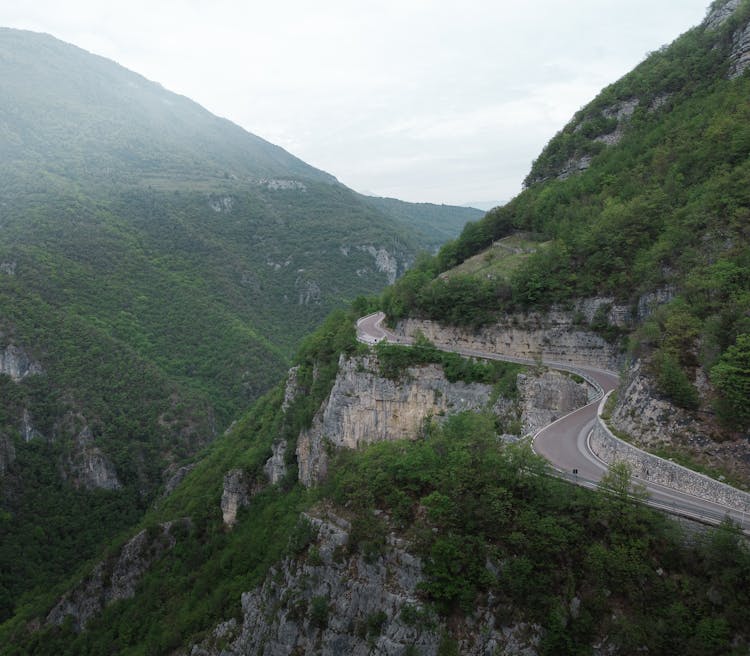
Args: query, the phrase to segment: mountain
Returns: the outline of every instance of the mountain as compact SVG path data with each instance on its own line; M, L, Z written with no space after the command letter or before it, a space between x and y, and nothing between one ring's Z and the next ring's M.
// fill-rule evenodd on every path
M333 309L396 280L420 250L432 250L470 215L464 208L436 207L427 219L423 206L399 205L399 213L386 212L300 159L119 65L43 34L0 28L0 226L0 427L0 572L0 618L11 612L24 592L66 576L122 528L132 525L171 476L282 376L299 341Z
M733 465L747 455L748 305L749 74L741 70L748 59L750 1L717 0L703 23L656 53L582 109L538 157L521 195L472 224L432 258L424 257L378 299L357 298L349 311L336 311L302 343L285 380L277 384L194 462L180 470L132 531L123 531L67 581L49 566L19 604L12 597L0 635L2 654L312 654L743 654L750 644L750 551L740 530L729 522L714 530L693 522L678 523L636 502L628 467L613 467L600 492L559 481L520 438L589 398L586 383L574 375L476 361L437 351L426 339L427 329L456 344L481 342L534 354L562 351L593 366L623 366L621 388L606 409L612 429L631 441L652 439L652 449L685 448L681 435ZM357 344L353 322L381 305L403 333L420 326L415 347ZM46 363L9 346L3 357L23 386L39 380ZM45 539L31 524L22 537L33 548ZM739 466L733 472L739 485L750 480ZM19 388L6 381L7 395L18 400ZM65 533L65 527L47 523L44 530ZM24 560L20 551L2 569Z

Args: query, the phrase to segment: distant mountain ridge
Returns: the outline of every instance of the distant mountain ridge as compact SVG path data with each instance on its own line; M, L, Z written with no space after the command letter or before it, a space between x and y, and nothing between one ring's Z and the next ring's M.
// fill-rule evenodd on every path
M419 250L433 250L471 215L462 208L438 207L431 215L435 230L424 224L423 209L402 204L398 214L379 209L322 171L192 102L110 61L44 34L0 28L0 351L8 349L39 365L39 372L16 382L0 374L0 509L9 520L0 522L0 618L7 614L24 591L71 570L114 533L129 525L172 473L281 377L301 338L335 308L361 295L375 292L404 272ZM58 537L67 526L74 538L33 541L35 528ZM39 503L49 496L57 500L43 511ZM88 517L105 518L89 527Z

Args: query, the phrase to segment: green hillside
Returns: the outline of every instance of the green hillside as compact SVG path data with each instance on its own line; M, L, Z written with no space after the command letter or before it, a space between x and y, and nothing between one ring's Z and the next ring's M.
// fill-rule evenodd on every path
M135 521L177 467L193 456L282 376L300 340L334 308L379 290L402 273L420 249L433 250L446 234L457 235L464 221L480 213L443 206L432 212L433 232L421 207L400 204L398 216L382 211L331 177L189 100L113 63L46 35L0 28L0 227L0 350L19 349L37 371L15 382L0 374L0 593L0 617L6 617L26 590L49 585L98 551L105 540ZM83 531L90 515L105 518ZM44 498L57 499L49 509L40 507Z
M693 384L699 367L717 386L716 409L728 429L750 429L748 397L740 398L730 390L740 379L739 370L747 371L747 338L750 322L750 77L736 69L743 56L741 35L750 18L750 4L742 1L728 20L717 26L701 25L655 53L577 113L534 162L523 192L506 205L489 212L481 221L467 225L458 239L444 246L436 257L423 261L384 296L384 308L394 320L407 314L472 325L489 322L501 312L545 307L599 294L635 306L641 297L657 290L669 290L677 296L630 340L634 353L649 357L662 390L678 404L694 409L699 403ZM477 255L494 242L518 231L533 232L549 242L507 275L477 281L462 275L438 276Z

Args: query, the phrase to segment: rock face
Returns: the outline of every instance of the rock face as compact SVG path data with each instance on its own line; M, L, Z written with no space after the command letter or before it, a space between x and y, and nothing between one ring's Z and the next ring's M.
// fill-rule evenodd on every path
M749 23L734 33L733 38L732 50L730 56L730 65L728 77L733 79L743 74L750 64L750 23Z
M286 448L287 446L285 441L278 441L273 444L272 449L272 456L266 462L264 466L264 472L270 484L274 485L281 481L287 474L287 469L285 460Z
M231 529L236 523L239 509L248 505L251 497L250 482L246 473L241 469L232 469L225 474L224 479L223 491L221 499L221 507L224 524Z
M684 492L698 498L711 501L746 513L750 511L750 494L744 492L674 463L649 454L614 436L606 427L601 420L594 425L589 442L591 449L600 459L609 464L616 462L626 462L631 468L634 476L641 480L655 483Z
M292 403L302 391L299 380L299 374L300 366L298 365L289 369L285 386L284 397L282 403L282 411L286 412Z
M11 377L14 382L18 382L31 375L44 373L40 364L31 359L24 349L13 344L9 344L2 350L0 350L0 374L5 374Z
M78 632L84 629L87 623L105 608L116 601L133 597L138 583L150 566L175 544L180 530L187 530L190 526L189 520L185 519L162 524L151 530L144 529L124 545L117 555L98 564L87 578L64 595L46 617L46 625L62 625L69 615L72 619L72 627Z
M667 448L689 453L695 457L750 480L750 444L743 438L720 441L710 415L690 412L674 405L658 392L653 381L644 370L644 363L635 360L625 371L616 403L611 416L611 427L626 434L636 445L648 450ZM708 393L705 382L701 385L704 395Z
M306 654L368 656L372 654L400 656L411 648L422 654L437 654L447 627L422 605L417 587L422 578L422 564L397 537L391 535L385 553L371 563L358 555L344 557L350 527L347 521L328 511L319 516L305 516L317 531L317 538L301 557L287 559L270 572L261 586L242 595L242 614L238 622L233 620L220 624L209 638L186 652L192 656L237 656L251 654L262 656L286 656L290 654ZM475 609L472 618L452 627L458 636L458 653L473 656L492 654L534 655L540 639L540 628L524 623L504 624L496 620L490 597L486 606ZM418 620L407 621L409 614Z
M557 371L548 371L535 377L519 373L517 384L521 399L523 432L527 434L532 433L570 412L587 404L595 392L588 384L577 382L569 376Z
M390 285L394 283L399 272L399 264L397 258L390 253L384 248L378 248L371 245L367 246L359 246L358 250L364 251L370 254L373 258L375 262L375 267L378 272L385 273L387 278L387 283Z
M162 496L163 498L171 494L175 489L194 468L196 464L190 464L174 469L171 473L167 474L168 476Z
M704 25L709 29L715 29L721 26L725 21L729 19L742 2L742 0L726 0L726 1L710 10L704 21Z
M582 325L583 321L592 321L597 313L603 313L610 324L625 326L629 321L630 311L628 307L612 305L611 299L591 299L581 302L573 311L554 309L546 314L531 313L508 316L497 323L477 330L442 325L432 321L410 319L400 322L395 333L408 337L420 332L435 344L455 348L501 354L532 360L542 358L549 361L577 365L588 365L615 370L619 367L620 355L616 347L591 330Z
M394 381L378 375L379 364L374 355L347 360L342 357L339 364L339 373L329 396L314 417L311 428L299 436L297 448L299 479L308 486L320 481L326 476L328 459L327 448L357 448L374 442L417 437L426 418L468 410L478 410L487 404L492 390L491 386L479 384L449 383L438 365L431 365L408 369L402 380Z
M24 409L22 414L21 423L21 435L26 443L36 439L40 439L44 440L44 436L37 430L33 424L31 416L28 409Z
M122 486L117 476L115 468L99 447L94 444L94 439L91 429L85 425L75 438L72 450L63 466L64 475L70 479L74 486L89 489L119 490Z

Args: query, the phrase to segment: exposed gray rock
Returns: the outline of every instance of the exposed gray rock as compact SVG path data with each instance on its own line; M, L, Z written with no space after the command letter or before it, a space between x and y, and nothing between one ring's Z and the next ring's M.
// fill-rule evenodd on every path
M63 473L72 483L76 487L82 487L86 489L93 489L116 490L122 487L113 465L100 448L95 445L93 434L88 425L84 427L75 438L72 448L63 466Z
M418 586L423 577L421 560L409 552L403 541L391 534L386 552L372 563L359 556L345 556L342 551L348 540L349 522L329 511L306 516L317 530L317 539L302 557L287 559L269 573L262 585L242 595L242 614L238 624L222 622L206 640L185 652L195 656L277 656L319 654L323 656L366 656L375 655L402 656L411 645L421 654L436 654L447 626L422 604ZM496 600L490 596L485 605L475 609L472 618L455 621L451 628L457 634L459 653L471 656L494 654L536 654L541 634L540 627L522 622L503 624L496 619ZM405 622L404 610L411 610L416 622Z
M676 296L676 289L672 286L666 286L644 295L639 298L637 303L636 318L637 322L640 323L650 316L658 307L671 301Z
M743 74L750 64L750 22L742 28L736 31L733 36L732 50L730 54L730 65L728 77L733 79Z
M718 432L714 424L712 415L698 412L691 412L675 405L661 395L642 361L636 360L625 370L610 421L613 428L627 435L634 444L646 450L651 450L667 448L689 454L696 459L732 472L743 478L750 478L750 443L744 438L716 440ZM708 381L698 376L696 384L702 396L710 396L711 392Z
M298 305L316 305L321 303L322 291L318 283L314 280L306 279L302 276L298 276L295 282L295 287L298 292Z
M16 455L12 439L7 435L0 433L0 476L4 476L8 468L15 460Z
M264 178L255 181L257 185L262 186L273 191L286 190L299 191L303 193L307 192L308 188L306 184L300 181L287 179Z
M25 408L22 414L20 430L24 442L29 442L35 439L45 440L44 436L33 426L32 418L27 408Z
M106 607L119 600L132 598L141 579L154 562L175 545L178 533L175 529L185 530L190 527L190 522L187 518L162 524L151 530L144 529L125 544L117 554L99 563L87 578L66 593L50 611L46 619L46 625L62 625L69 615L72 619L72 627L77 632L83 630L88 622L97 615Z
M282 440L274 443L272 447L272 456L266 462L264 466L264 472L270 484L274 485L281 481L287 474L287 469L285 460L286 446L286 441Z
M248 505L253 497L263 488L262 482L255 481L242 469L235 468L227 472L224 477L223 493L221 499L221 507L224 524L231 529L236 523L239 509Z
M727 1L714 8L709 11L704 21L704 24L707 29L716 29L722 25L725 21L729 19L742 2L742 0L725 0Z
M228 195L223 197L211 197L208 202L209 206L214 212L221 213L229 213L233 209L234 203L234 199Z
M342 356L339 365L339 373L329 396L314 417L311 428L301 433L298 440L297 451L300 481L309 486L323 479L327 473L328 448L357 448L374 442L417 438L427 418L470 410L478 410L487 404L492 390L491 386L479 384L449 383L438 365L430 365L408 369L402 380L396 381L381 377L378 373L379 363L374 355L347 359Z
M196 464L189 464L178 468L170 473L165 472L168 476L164 491L162 495L162 498L169 496L184 479L194 468Z
M370 244L366 246L358 246L357 249L368 253L374 258L376 270L386 274L388 284L393 284L399 272L399 264L396 257L383 248L376 248Z
M4 261L0 263L0 273L2 273L11 276L15 276L17 264L16 261Z
M583 156L575 157L568 160L564 165L556 177L559 180L564 180L574 175L582 172L586 170L590 167L593 158L587 154Z
M0 374L5 374L11 377L14 382L18 382L31 375L44 373L41 365L30 357L24 349L13 344L9 344L2 350L0 350Z
M618 370L621 356L616 345L610 344L600 336L581 324L594 307L598 308L605 299L599 299L600 302L582 303L571 310L553 309L546 314L534 313L507 315L494 324L475 330L451 326L445 326L433 321L411 319L399 322L395 330L398 335L409 337L420 332L435 344L452 348L500 354L533 360L542 358L548 361L569 364L584 364L612 370ZM608 315L619 322L618 317L625 316L630 310L611 307Z
M636 478L684 492L700 499L707 500L744 512L750 512L750 494L734 488L670 461L652 455L614 436L600 419L595 424L590 436L589 442L592 452L606 463L625 462L630 466Z
M517 385L522 399L522 423L524 433L531 434L568 413L587 404L593 390L585 383L578 383L569 376L557 371L547 371L540 375L532 376L519 373Z
M302 391L299 380L299 376L300 366L298 365L289 369L287 376L287 380L285 385L284 396L282 403L282 411L286 412L292 403Z
M618 144L624 135L626 126L641 101L637 98L632 99L624 100L602 110L602 114L605 118L617 120L617 124L614 130L607 134L600 135L594 138L595 141L611 146Z

